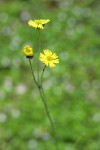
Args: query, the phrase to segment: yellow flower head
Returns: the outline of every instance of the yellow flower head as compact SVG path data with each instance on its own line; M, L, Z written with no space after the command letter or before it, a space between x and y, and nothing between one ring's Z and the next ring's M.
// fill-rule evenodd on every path
M33 27L36 28L40 29L44 29L44 25L50 21L49 19L44 20L46 19L41 19L39 20L33 20L35 21L32 20L28 21L28 25Z
M55 64L59 63L59 61L58 57L54 52L53 54L50 50L46 49L42 51L45 53L40 53L39 60L47 66L50 66L50 68L55 67Z
M33 52L32 48L28 45L26 45L23 50L23 52L27 58L33 58Z

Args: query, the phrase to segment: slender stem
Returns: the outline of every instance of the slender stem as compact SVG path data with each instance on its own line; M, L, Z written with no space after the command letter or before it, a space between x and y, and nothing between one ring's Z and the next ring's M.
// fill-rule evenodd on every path
M42 86L42 82L44 73L46 68L46 65L45 65L42 71L40 83L41 87Z
M44 66L41 76L41 81L39 91L41 95L42 100L47 114L49 121L51 125L52 133L55 140L55 142L56 150L58 150L58 143L56 137L55 128L54 123L51 116L47 105L47 101L46 98L42 84L42 81L44 73L46 66Z
M41 39L40 33L40 29L38 29L38 55L40 53L40 49ZM40 71L39 60L38 61L38 67L37 71L38 77L38 85L39 83L39 78L40 74L39 76Z
M34 81L37 86L38 86L38 84L35 77L34 72L31 61L31 59L29 59L29 62L32 74L33 78Z
M58 148L58 143L56 138L55 129L54 123L52 119L47 105L46 100L46 99L43 88L41 85L39 89L38 87L40 95L45 108L46 113L48 117L49 121L51 125L52 133L53 136L55 141L54 141L56 149L56 150L60 150Z
M47 106L45 94L42 86L42 82L43 81L41 79L41 81L41 85L38 84L35 77L33 68L31 62L30 58L29 61L29 62L32 74L33 78L34 81L39 91L39 93L40 95L45 108L46 113L50 122L53 136L54 137L56 150L60 150L58 148L57 140L55 134L55 129L53 121L50 115L50 113L48 109L48 106ZM43 76L44 70L45 72L45 67L44 67L41 77L41 78L42 79Z

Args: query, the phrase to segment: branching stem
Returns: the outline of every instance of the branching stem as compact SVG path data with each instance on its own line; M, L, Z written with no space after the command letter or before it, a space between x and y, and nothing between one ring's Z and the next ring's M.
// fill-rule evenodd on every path
M40 83L37 82L35 77L34 72L31 61L31 59L29 59L29 62L32 74L33 78L34 81L38 89L40 95L43 103L44 105L45 110L50 123L51 124L52 134L54 138L54 142L56 149L57 150L59 150L58 145L57 138L56 140L55 128L54 123L51 117L48 107L46 100L45 94L43 89L42 82L43 76L46 66L44 66L41 76L41 80Z

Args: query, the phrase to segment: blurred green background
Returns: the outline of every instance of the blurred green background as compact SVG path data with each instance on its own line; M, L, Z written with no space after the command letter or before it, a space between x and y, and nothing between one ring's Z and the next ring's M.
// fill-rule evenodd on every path
M48 48L59 55L60 62L55 69L47 68L44 77L44 87L48 105L55 123L56 128L56 132L60 150L100 150L100 101L99 97L100 89L100 39L99 35L100 31L99 0L26 0L0 0L0 73L0 150L55 150L51 133L50 125L40 98L35 85L33 83L28 61L23 55L22 50L24 45L28 44L34 48L34 52L36 54L38 37L37 30L28 26L27 21L31 19L49 19L51 20L41 32L41 42L42 40L41 48L43 49ZM34 58L33 62L34 66L38 65Z

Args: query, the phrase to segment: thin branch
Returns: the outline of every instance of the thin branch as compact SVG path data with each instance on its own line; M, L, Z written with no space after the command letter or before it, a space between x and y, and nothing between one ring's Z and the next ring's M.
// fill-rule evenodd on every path
M31 63L31 59L29 59L29 62L32 74L33 78L34 81L38 88L38 84L35 77L33 68Z
M42 86L42 82L44 73L46 68L46 65L45 65L42 71L40 83L41 87Z
M38 35L39 33L38 38L38 55L40 53L40 49L41 39L40 29L38 29ZM38 61L38 66L37 70L38 76L38 85L39 83L39 78L40 74L39 76L40 71L39 60Z

